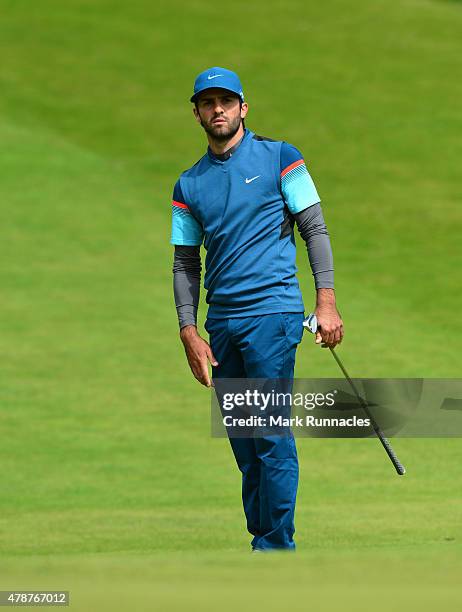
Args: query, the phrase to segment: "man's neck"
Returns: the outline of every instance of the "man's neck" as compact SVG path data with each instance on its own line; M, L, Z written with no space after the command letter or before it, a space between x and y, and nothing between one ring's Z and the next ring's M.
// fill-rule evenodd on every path
M234 136L230 139L226 141L217 141L209 134L207 134L210 150L216 155L223 155L227 150L231 148L241 140L244 134L244 129L242 123Z

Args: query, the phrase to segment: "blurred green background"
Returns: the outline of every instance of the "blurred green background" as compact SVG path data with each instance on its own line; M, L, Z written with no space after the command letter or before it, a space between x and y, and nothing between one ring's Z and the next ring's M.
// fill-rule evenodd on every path
M353 377L460 377L460 220L462 2L438 0L283 2L273 0L219 4L204 1L0 0L0 73L1 347L0 402L2 483L0 497L0 589L70 589L73 610L183 610L317 607L321 609L459 609L461 596L461 447L459 439L394 440L396 450L409 472L398 479L376 440L298 440L301 474L296 520L297 555L251 556L241 508L239 475L226 440L210 439L209 392L191 376L179 341L172 289L169 201L175 179L204 153L206 142L188 103L196 73L218 64L238 71L250 108L246 125L259 134L293 143L303 152L319 192L334 251L338 305L345 323L346 338L339 350ZM331 356L306 338L298 353L296 376L339 376ZM307 312L314 304L313 283L302 243L298 263Z

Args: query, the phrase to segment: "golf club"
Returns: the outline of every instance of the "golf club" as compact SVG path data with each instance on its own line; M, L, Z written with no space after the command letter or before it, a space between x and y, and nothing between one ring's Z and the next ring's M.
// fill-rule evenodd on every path
M365 400L359 394L352 380L348 374L340 359L333 348L329 347L330 350L340 368L351 387L359 403L370 420L373 428L376 434L399 475L403 475L406 471L404 467L399 461L390 444L373 417ZM318 322L315 314L311 313L303 322L303 326L313 334L318 331Z

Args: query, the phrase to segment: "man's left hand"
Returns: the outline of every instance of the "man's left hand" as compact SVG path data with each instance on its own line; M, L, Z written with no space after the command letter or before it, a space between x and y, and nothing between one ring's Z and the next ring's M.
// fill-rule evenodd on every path
M315 310L318 324L318 329L315 340L316 344L322 344L322 348L334 348L336 345L341 343L344 335L343 322L337 309L335 303L325 303L321 304L318 304Z

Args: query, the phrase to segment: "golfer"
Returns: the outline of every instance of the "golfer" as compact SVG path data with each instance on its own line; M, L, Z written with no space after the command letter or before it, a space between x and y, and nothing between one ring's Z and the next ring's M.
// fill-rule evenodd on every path
M301 152L291 144L259 136L244 126L248 108L238 74L224 68L213 67L196 76L192 99L194 117L206 132L208 147L204 157L182 174L173 189L171 242L174 247L174 294L182 340L189 365L196 379L208 387L212 386L207 363L212 365L212 378L250 378L293 379L296 349L303 335L304 304L296 275L296 248L293 229L295 224L306 244L316 292L316 314L319 325L315 343L334 348L343 338L343 326L335 301L332 252L318 194ZM298 463L295 441L291 432L288 436L271 436L260 438L229 438L242 478L242 498L252 550L294 549L294 514L298 481ZM206 252L204 286L207 291L208 314L205 324L210 344L197 333L197 317L201 279L200 247L203 243Z

